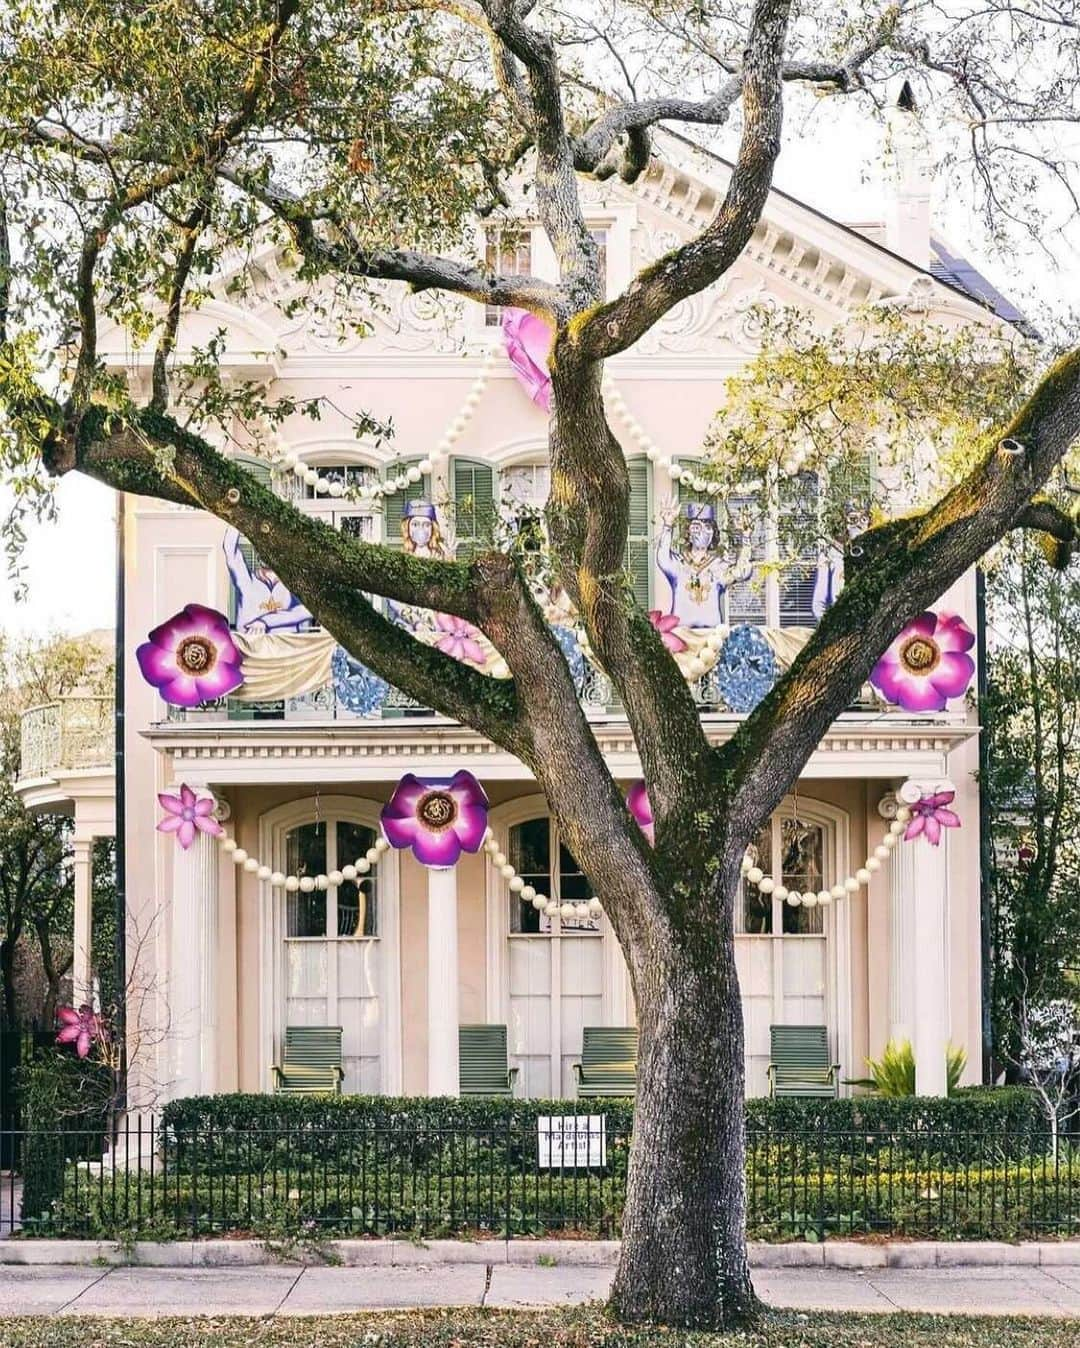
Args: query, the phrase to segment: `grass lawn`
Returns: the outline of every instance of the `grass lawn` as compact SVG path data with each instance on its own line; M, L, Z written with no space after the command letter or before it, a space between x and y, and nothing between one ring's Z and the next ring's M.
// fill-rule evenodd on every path
M575 1311L519 1312L460 1310L261 1320L249 1318L139 1320L75 1318L0 1319L0 1340L6 1348L647 1348L651 1345L693 1348L1080 1348L1080 1321L1019 1318L976 1318L921 1315L847 1315L773 1312L756 1332L731 1335L691 1334L652 1329L621 1330L594 1309Z

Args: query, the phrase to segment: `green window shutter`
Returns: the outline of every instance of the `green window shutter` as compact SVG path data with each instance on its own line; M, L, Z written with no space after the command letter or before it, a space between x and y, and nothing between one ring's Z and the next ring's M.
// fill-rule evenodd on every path
M491 465L469 460L455 458L453 462L453 496L455 515L456 560L469 560L476 552L490 545L495 516L494 489L494 474Z
M711 499L706 492L698 492L688 485L679 480L675 485L676 489L676 500L681 505L688 502L703 503ZM679 457L677 461L682 468L698 471L702 467L699 459Z
M392 494L383 498L384 530L384 540L387 546L397 549L402 547L401 525L404 518L405 506L409 502L428 498L430 487L428 479L422 478L420 482L408 484L404 489L398 489ZM421 462L418 458L396 461L386 466L383 476L384 481L396 476Z
M637 456L626 461L630 485L629 522L625 561L635 599L642 608L648 610L651 603L653 560L652 550L651 465L644 456Z

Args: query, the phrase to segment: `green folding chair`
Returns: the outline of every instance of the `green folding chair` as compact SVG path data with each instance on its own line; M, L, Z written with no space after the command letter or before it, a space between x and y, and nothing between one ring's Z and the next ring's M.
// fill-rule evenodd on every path
M518 1068L508 1066L507 1027L501 1024L474 1024L459 1026L459 1088L461 1096L511 1097Z
M626 1097L635 1095L638 1048L638 1031L636 1027L584 1027L581 1061L572 1065L576 1076L579 1097Z
M770 1029L771 1043L771 1059L768 1071L771 1095L775 1097L803 1097L836 1098L838 1091L840 1066L830 1062L827 1029L822 1026L772 1025Z
M340 1093L343 1076L341 1043L343 1029L339 1026L293 1026L286 1028L283 1061L273 1066L276 1092L308 1094L325 1093Z

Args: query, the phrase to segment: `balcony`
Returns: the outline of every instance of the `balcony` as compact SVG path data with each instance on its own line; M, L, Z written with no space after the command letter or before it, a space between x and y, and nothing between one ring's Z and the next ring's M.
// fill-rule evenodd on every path
M72 813L77 800L84 797L111 801L114 791L114 702L112 697L72 695L28 709L21 716L21 764L15 788L27 809Z

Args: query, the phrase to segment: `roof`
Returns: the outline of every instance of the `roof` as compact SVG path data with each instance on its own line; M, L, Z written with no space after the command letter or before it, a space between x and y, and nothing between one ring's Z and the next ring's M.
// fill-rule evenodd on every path
M1020 310L1009 300L967 260L954 254L937 238L931 238L931 248L934 258L930 263L929 272L934 278L963 292L977 302L982 304L1004 321L1015 326L1026 335L1037 336L1036 332Z
M932 236L930 246L935 256L926 270L906 258L900 258L914 270L929 275L935 280L985 308L1003 321L1013 325L1026 336L1037 337L1038 333L1022 313L964 258L954 256L942 241ZM856 224L839 220L802 199L773 185L770 192L834 226L850 233L880 252L899 258L882 240L883 228L878 222ZM665 135L733 171L734 163L692 137L665 127Z

